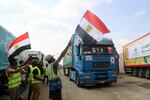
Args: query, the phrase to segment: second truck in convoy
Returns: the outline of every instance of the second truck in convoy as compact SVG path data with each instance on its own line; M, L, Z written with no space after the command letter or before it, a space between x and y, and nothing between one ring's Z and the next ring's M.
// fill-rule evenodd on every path
M107 83L109 84L117 81L117 63L116 59L117 55L116 50L112 41L110 41L94 44L88 45L84 44L82 38L81 38L76 34L75 33L72 37L72 44L68 50L63 60L63 64L64 74L69 76L69 79L75 81L78 86L89 85L94 85L100 83Z
M126 72L130 72L131 73L135 76L142 77L150 79L150 33L146 34L135 40L128 44L123 47L124 62L125 70Z
M7 68L9 65L8 59L6 53L8 49L8 47L10 44L15 38L15 36L0 25L0 98L2 94L3 95L7 93L5 92L8 92L7 83L8 80L7 79L5 72ZM0 99L1 100L1 97Z

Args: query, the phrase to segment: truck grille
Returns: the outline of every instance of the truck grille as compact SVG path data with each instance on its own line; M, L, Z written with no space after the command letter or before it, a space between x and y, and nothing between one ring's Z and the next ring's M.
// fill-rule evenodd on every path
M110 64L109 62L95 62L97 63L93 63L93 67L96 68L109 68Z

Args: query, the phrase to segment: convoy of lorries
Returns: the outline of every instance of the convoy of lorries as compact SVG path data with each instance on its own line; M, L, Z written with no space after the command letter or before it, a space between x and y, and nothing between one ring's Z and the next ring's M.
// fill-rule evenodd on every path
M83 40L77 34L73 34L71 39L72 43L72 44L67 51L63 59L63 70L65 75L69 77L69 79L76 82L77 86L93 85L101 83L106 83L110 84L117 81L117 76L118 60L117 58L118 56L117 52L112 41L102 42L94 44L89 44L91 45L84 44ZM125 70L126 73L130 73L129 72L135 76L142 77L149 79L150 79L150 33L148 33L131 42L124 46L123 47L123 62ZM4 28L0 25L0 88L2 91L2 82L1 80L3 76L2 76L9 64L6 53L9 45L15 38L15 36L9 32ZM19 60L26 60L27 58L28 57L32 55L32 57L36 59L37 57L40 61L44 61L44 54L39 51L23 51L18 57Z

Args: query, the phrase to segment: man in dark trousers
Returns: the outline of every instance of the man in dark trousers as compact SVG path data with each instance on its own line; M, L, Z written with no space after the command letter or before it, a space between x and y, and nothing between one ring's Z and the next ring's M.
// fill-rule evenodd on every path
M48 65L47 63L44 69L44 77L43 86L45 83L45 79L48 86Z
M40 89L41 85L41 81L42 83L44 79L42 75L43 74L42 70L39 70L42 68L42 64L39 63L38 65L38 61L33 61L33 64L38 66L35 66L32 72L31 72L33 76L31 80L32 92L33 92L32 95L32 100L38 100L41 93L41 87Z
M49 63L48 68L48 72L49 86L49 98L51 98L53 100L62 100L62 96L61 92L62 86L61 80L58 72L59 63L61 60L63 56L64 58L64 56L67 51L67 50L71 44L71 41L69 41L68 45L66 47L63 51L58 58L58 59L55 60L55 58L53 56L49 55L46 57L46 61Z

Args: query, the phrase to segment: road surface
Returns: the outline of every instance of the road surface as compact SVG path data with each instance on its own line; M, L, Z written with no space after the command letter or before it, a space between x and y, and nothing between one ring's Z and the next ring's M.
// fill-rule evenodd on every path
M150 100L150 80L139 78L138 78L131 76L122 75L118 77L118 81L117 83L113 83L111 86L105 85L100 85L92 87L83 87L81 88L77 87L75 83L69 80L66 76L62 75L61 76L61 77L63 85L63 89L62 93L63 97L63 100ZM43 87L43 91L40 97L40 100L49 100L48 97L48 87Z
M110 86L106 85L100 85L92 87L83 87L81 88L77 87L75 83L71 81L65 76L62 74L61 73L61 77L63 85L62 93L63 97L63 100L150 100L150 80L139 78L134 77L132 76L122 75L118 76L118 82L111 85ZM49 100L48 97L48 86L42 86L42 92L40 96L39 100ZM23 100L27 100L27 90L24 95L25 97L25 99ZM8 99L2 99L5 100L10 100Z

